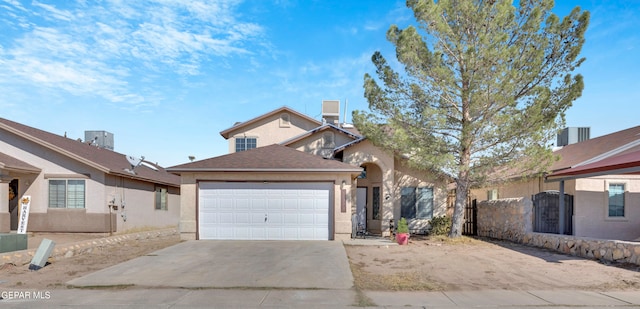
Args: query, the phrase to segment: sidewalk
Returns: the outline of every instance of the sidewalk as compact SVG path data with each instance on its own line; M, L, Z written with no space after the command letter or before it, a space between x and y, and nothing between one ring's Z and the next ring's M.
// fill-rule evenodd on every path
M21 291L30 294L14 294L13 299L0 299L0 307L5 308L47 308L77 306L132 308L148 307L165 308L217 307L252 308L356 308L364 306L368 308L552 308L626 308L640 307L640 291L595 292L563 290L553 291L509 291L497 290L475 291L419 292L364 292L365 299L353 290L302 289L298 290L262 289L193 289L161 288L143 289L131 288L122 290L112 289L73 289L42 291ZM0 291L0 294L15 293L20 291Z
M485 290L487 291L457 291L435 292L380 292L368 291L364 293L370 301L380 307L388 308L413 307L442 308L561 308L567 307L576 308L629 307L640 307L640 291L622 291L600 292L567 290L535 291Z

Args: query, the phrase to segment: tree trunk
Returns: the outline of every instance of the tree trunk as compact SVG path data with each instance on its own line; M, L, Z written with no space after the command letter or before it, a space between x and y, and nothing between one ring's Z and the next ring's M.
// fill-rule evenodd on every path
M462 236L462 231L464 220L464 213L467 202L468 196L468 185L466 180L464 181L456 181L457 186L456 191L456 198L454 206L454 210L452 220L452 224L451 229L449 235L450 238L454 238Z

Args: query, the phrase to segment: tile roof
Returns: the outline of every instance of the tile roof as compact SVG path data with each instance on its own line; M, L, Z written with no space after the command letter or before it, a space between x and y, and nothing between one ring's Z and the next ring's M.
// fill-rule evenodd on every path
M0 130L11 133L71 158L85 164L107 173L155 183L159 183L174 186L180 186L180 178L176 175L169 173L163 168L149 162L147 164L155 167L155 169L142 165L135 168L135 175L125 171L131 167L124 154L100 148L72 139L44 131L2 118L0 118Z
M184 164L168 168L169 172L210 171L271 171L275 172L279 171L286 172L347 172L360 173L362 169L339 161L323 159L322 157L314 155L277 144L261 147L246 151L238 152Z

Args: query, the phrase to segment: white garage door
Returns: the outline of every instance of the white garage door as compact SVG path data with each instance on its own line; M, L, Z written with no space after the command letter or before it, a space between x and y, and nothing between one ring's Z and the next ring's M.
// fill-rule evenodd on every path
M200 182L199 187L199 209L198 226L200 239L234 239L257 240L329 240L329 222L330 192L333 183L242 183Z

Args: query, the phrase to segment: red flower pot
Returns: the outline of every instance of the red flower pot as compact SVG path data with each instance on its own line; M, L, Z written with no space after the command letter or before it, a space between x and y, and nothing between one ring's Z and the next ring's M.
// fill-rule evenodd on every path
M396 240L399 245L407 245L408 243L409 238L409 234L407 233L399 233L397 234L396 235Z

